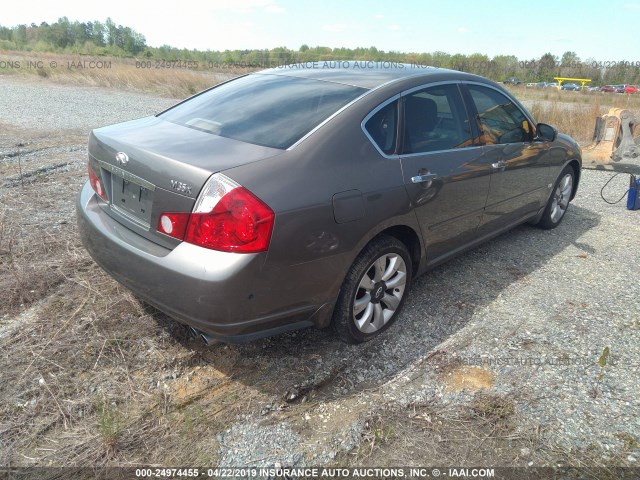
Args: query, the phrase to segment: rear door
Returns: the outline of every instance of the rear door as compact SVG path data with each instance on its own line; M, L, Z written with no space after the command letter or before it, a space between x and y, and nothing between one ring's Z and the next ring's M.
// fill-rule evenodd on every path
M401 99L403 118L399 149L405 187L420 224L427 247L427 258L429 262L437 261L445 255L471 242L475 237L482 215L488 193L491 168L482 154L482 148L474 143L474 133L457 83L443 83L412 89L403 93Z

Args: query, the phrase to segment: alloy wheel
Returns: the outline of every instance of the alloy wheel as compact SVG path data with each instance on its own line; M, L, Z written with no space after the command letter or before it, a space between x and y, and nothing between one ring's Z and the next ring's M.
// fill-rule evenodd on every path
M371 334L381 329L393 316L400 304L405 291L407 279L407 267L402 257L396 253L389 253L383 255L376 260L364 274L357 287L353 303L353 320L358 330L366 334Z
M554 193L554 198L550 213L550 218L553 223L557 223L561 220L565 213L569 204L570 199L573 187L573 178L571 174L567 173L562 178L558 184Z

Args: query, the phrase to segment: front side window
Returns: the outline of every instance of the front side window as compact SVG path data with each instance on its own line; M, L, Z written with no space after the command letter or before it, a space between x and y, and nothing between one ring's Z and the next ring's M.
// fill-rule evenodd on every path
M480 130L480 141L484 144L503 144L523 142L530 142L533 138L533 129L530 122L521 110L503 94L493 89L477 85L467 85L478 114L478 126Z
M404 97L404 125L402 154L421 153L466 147L473 143L466 112L457 85L450 84L431 87L410 94Z
M160 118L165 120L209 133L246 142L275 148L286 149L341 108L364 93L366 89L343 84L282 75L252 74L221 85L188 100L161 114Z

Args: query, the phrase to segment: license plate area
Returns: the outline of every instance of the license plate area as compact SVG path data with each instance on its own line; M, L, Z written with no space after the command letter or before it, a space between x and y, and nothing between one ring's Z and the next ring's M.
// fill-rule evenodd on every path
M112 171L112 193L111 200L113 209L147 229L150 227L151 212L153 203L153 191L145 186L141 185L130 179L123 178Z

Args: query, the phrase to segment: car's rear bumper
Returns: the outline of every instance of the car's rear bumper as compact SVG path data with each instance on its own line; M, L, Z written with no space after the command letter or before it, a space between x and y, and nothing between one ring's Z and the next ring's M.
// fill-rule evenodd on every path
M265 254L235 254L206 249L184 242L172 249L162 247L144 238L113 220L98 203L91 187L87 181L78 198L76 208L79 231L83 244L96 262L119 282L156 307L180 321L216 338L234 342L244 341L313 324L310 318L320 307L307 303L283 305L264 270Z

